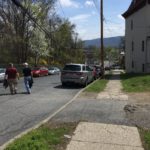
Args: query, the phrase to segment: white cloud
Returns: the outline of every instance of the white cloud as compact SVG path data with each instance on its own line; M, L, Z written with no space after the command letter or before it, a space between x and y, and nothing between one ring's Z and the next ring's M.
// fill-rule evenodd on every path
M73 7L78 8L79 7L79 3L76 2L72 0L59 0L62 6L65 7Z
M79 38L81 38L83 40L88 40L98 38L100 37L99 31L95 30L93 30L90 28L86 28L83 26L78 26L76 27L78 34L79 32Z
M89 0L88 0L85 2L85 6L94 6L94 5L93 1Z
M125 26L122 22L122 24L112 24L114 23L108 25L104 25L104 36L106 37L110 37L124 35L125 33Z
M117 17L122 20L124 20L124 17L123 19L122 15L119 14Z
M96 15L97 13L94 11L92 11L92 15Z
M92 16L89 14L82 14L72 17L70 17L70 19L72 22L81 21L85 21L90 17Z
M93 39L100 38L100 27L96 26L94 30L93 27L94 26L88 26L87 24L85 25L82 24L82 25L77 24L76 29L79 34L79 37L83 40ZM124 36L125 32L125 26L122 22L122 24L115 24L111 23L113 24L104 24L104 38L109 37L120 36Z

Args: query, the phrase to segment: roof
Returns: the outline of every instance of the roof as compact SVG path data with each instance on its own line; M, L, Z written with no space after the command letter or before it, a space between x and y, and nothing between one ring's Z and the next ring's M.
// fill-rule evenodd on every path
M128 9L125 13L122 14L123 17L126 18L128 17L137 11L145 6L147 2L148 1L148 4L150 4L150 0L136 0L132 0L132 1Z

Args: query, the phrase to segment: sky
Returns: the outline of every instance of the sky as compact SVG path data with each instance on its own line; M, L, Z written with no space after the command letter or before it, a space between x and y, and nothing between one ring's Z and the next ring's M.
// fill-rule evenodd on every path
M60 16L64 18L68 18L71 23L76 25L76 29L75 30L78 34L78 38L80 38L83 40L95 39L100 37L100 0L58 0L57 7L56 5L57 11L57 12ZM104 12L103 10L104 16L104 37L124 36L125 34L125 21L123 17L120 15L122 14L127 10L132 0L103 0L103 6Z

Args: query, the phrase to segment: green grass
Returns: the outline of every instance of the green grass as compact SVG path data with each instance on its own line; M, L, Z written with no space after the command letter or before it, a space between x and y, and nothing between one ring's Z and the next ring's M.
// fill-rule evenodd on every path
M106 76L105 79L101 79L96 81L90 85L85 89L85 92L93 92L97 93L103 91L105 88L108 81L108 76Z
M121 74L121 78L123 87L123 90L126 92L146 92L150 91L150 75L146 74Z
M8 146L5 150L55 150L59 149L59 145L64 145L65 141L64 134L69 134L75 127L70 125L68 126L65 125L63 126L52 128L46 125L43 125L43 126L37 129L32 131L29 133L18 139Z
M143 146L145 150L150 150L150 130L139 129L140 134Z

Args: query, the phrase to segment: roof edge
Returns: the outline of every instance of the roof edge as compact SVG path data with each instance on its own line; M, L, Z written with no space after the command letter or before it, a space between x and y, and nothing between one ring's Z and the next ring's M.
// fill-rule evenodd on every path
M127 18L128 17L137 11L145 6L147 2L147 0L143 0L139 1L135 4L133 4L133 0L131 3L127 11L121 15L125 18ZM150 0L148 0L149 5L150 4Z

